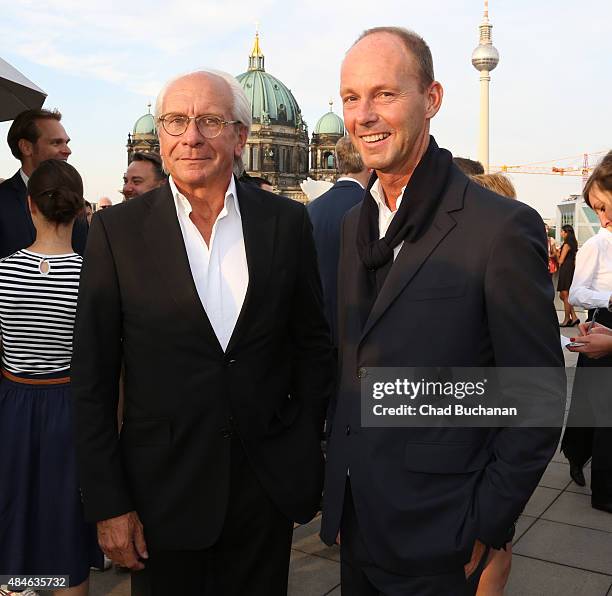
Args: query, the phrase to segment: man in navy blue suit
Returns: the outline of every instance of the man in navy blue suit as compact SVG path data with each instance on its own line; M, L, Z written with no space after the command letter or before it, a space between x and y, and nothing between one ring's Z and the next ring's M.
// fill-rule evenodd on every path
M58 111L40 110L26 110L18 115L9 129L7 140L12 153L22 164L15 175L0 184L0 259L32 244L35 239L35 230L27 203L27 182L32 173L41 162L50 159L67 160L71 153L68 144L70 140L61 122L61 115ZM76 218L72 237L73 249L81 255L84 251L88 228L85 216Z
M335 148L338 172L340 176L332 188L309 204L307 208L312 224L324 294L325 310L332 332L333 343L337 347L337 267L339 256L341 223L345 213L362 200L365 187L368 181L370 171L364 166L361 158L348 137L343 137L337 143Z

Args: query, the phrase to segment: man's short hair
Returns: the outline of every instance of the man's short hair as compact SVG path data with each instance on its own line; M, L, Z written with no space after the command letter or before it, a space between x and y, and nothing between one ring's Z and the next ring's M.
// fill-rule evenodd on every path
M157 181L167 180L167 176L164 171L161 158L157 153L135 152L132 156L131 160L141 162L149 162L153 167Z
M480 174L471 176L471 179L480 185L502 196L513 199L516 199L516 191L511 181L507 177L500 173L496 173L492 174Z
M429 47L422 37L414 32L402 27L386 26L376 27L365 30L354 43L353 46L366 37L378 33L388 33L397 36L403 43L408 52L414 56L419 68L419 74L422 90L426 88L435 80L434 75L433 58Z
M602 160L594 169L583 190L583 196L587 205L591 206L589 195L593 185L597 185L599 189L605 192L612 192L612 150L606 154Z
M483 165L478 161L472 160L468 158L454 157L453 161L459 168L462 172L468 176L481 175L485 174Z
M7 142L14 157L19 160L23 159L19 146L19 140L24 139L34 144L40 138L41 134L35 122L41 119L53 119L61 122L62 114L56 110L51 111L44 109L31 109L20 113L14 120L9 129L7 136Z
M335 146L337 169L338 173L341 174L358 173L364 170L364 165L360 155L348 137L344 136L338 140Z

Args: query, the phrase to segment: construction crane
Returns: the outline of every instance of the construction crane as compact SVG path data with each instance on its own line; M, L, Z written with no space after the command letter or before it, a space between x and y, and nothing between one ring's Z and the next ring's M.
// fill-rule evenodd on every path
M592 159L607 152L608 151L598 151L600 152L586 153L576 156L571 156L557 159L531 163L520 165L506 165L490 166L490 171L494 173L498 172L516 174L551 175L564 176L582 176L584 185L593 169L588 163L598 160ZM572 160L574 162L582 158L582 165L570 165L564 167L555 164Z

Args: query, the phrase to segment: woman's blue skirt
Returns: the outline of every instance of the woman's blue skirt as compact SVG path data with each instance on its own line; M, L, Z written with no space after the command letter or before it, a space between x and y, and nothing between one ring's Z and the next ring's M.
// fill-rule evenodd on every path
M103 556L97 544L95 524L85 524L77 476L70 384L42 385L27 385L0 378L0 575L70 575L70 586L76 586L88 578L90 566L103 567Z

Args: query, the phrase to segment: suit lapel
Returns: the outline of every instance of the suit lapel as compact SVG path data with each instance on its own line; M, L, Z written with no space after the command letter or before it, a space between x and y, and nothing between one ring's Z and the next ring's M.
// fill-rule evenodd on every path
M367 319L361 337L362 341L392 303L414 277L422 265L440 243L455 226L457 222L449 213L459 210L463 207L463 199L468 180L460 171L453 168L450 181L441 199L441 204L430 227L422 237L415 243L404 243L395 261L392 265Z
M165 184L160 188L151 192L145 199L148 209L142 228L142 233L150 254L159 271L160 276L173 299L182 312L193 321L195 328L222 351L221 347L197 292L191 271L182 233L169 184Z
M244 240L249 276L249 280L246 295L236 324L227 348L228 353L240 341L252 320L256 316L257 306L264 297L267 286L272 264L276 232L277 214L268 201L263 201L260 195L260 191L236 180L236 186L241 215Z

